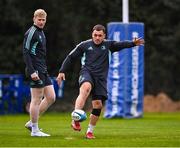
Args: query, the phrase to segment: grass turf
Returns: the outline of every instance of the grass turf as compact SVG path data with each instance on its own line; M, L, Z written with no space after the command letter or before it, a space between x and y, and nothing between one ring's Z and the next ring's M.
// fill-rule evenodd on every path
M143 118L135 119L123 119L119 118L107 119L101 117L96 127L94 133L97 139L89 140L84 138L88 123L88 120L82 122L82 132L75 132L70 128L70 124L71 120L70 113L48 113L40 118L39 125L43 130L43 131L51 134L51 137L30 137L30 132L25 129L24 126L25 122L29 119L29 115L0 115L0 147L180 147L180 113L145 113Z

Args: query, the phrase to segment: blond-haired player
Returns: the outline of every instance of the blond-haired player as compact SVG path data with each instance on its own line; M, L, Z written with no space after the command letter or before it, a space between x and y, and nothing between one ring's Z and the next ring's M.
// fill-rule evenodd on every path
M33 21L34 23L28 30L25 34L24 38L23 47L23 55L26 66L26 74L29 79L30 83L31 91L30 115L30 121L28 121L25 125L25 127L31 131L31 136L51 136L41 131L40 132L38 125L39 115L45 112L49 107L49 106L55 102L55 91L47 71L46 60L45 61L46 55L46 38L44 33L43 30L44 27L46 22L47 14L43 9L38 9L34 12Z

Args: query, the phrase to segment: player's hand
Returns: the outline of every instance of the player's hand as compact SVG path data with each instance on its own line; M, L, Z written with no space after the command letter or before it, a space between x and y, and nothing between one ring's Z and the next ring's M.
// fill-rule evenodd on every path
M136 46L143 45L144 45L145 42L144 39L140 38L134 38L134 40L133 41Z
M35 72L31 74L31 79L35 81L40 80L40 79L37 72Z
M59 73L56 79L56 80L58 84L59 86L64 79L65 81L65 73Z

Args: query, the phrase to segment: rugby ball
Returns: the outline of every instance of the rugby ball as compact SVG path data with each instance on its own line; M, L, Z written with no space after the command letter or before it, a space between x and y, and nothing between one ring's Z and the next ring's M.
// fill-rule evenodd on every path
M86 114L83 110L77 109L75 109L71 114L72 120L76 121L81 122L87 119L87 115Z

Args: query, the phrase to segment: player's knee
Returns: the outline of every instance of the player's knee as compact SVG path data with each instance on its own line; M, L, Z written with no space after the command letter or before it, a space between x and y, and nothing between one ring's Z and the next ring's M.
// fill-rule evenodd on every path
M85 95L89 95L91 90L90 88L85 88L83 91L83 92Z
M101 112L101 109L96 109L94 108L91 113L92 114L96 116L100 116Z
M81 87L86 93L90 93L91 89L91 83L89 82L84 82Z
M41 99L31 98L31 105L35 106L39 106L41 102Z
M103 105L101 100L93 100L92 103L93 108L97 108L100 109L104 106Z

